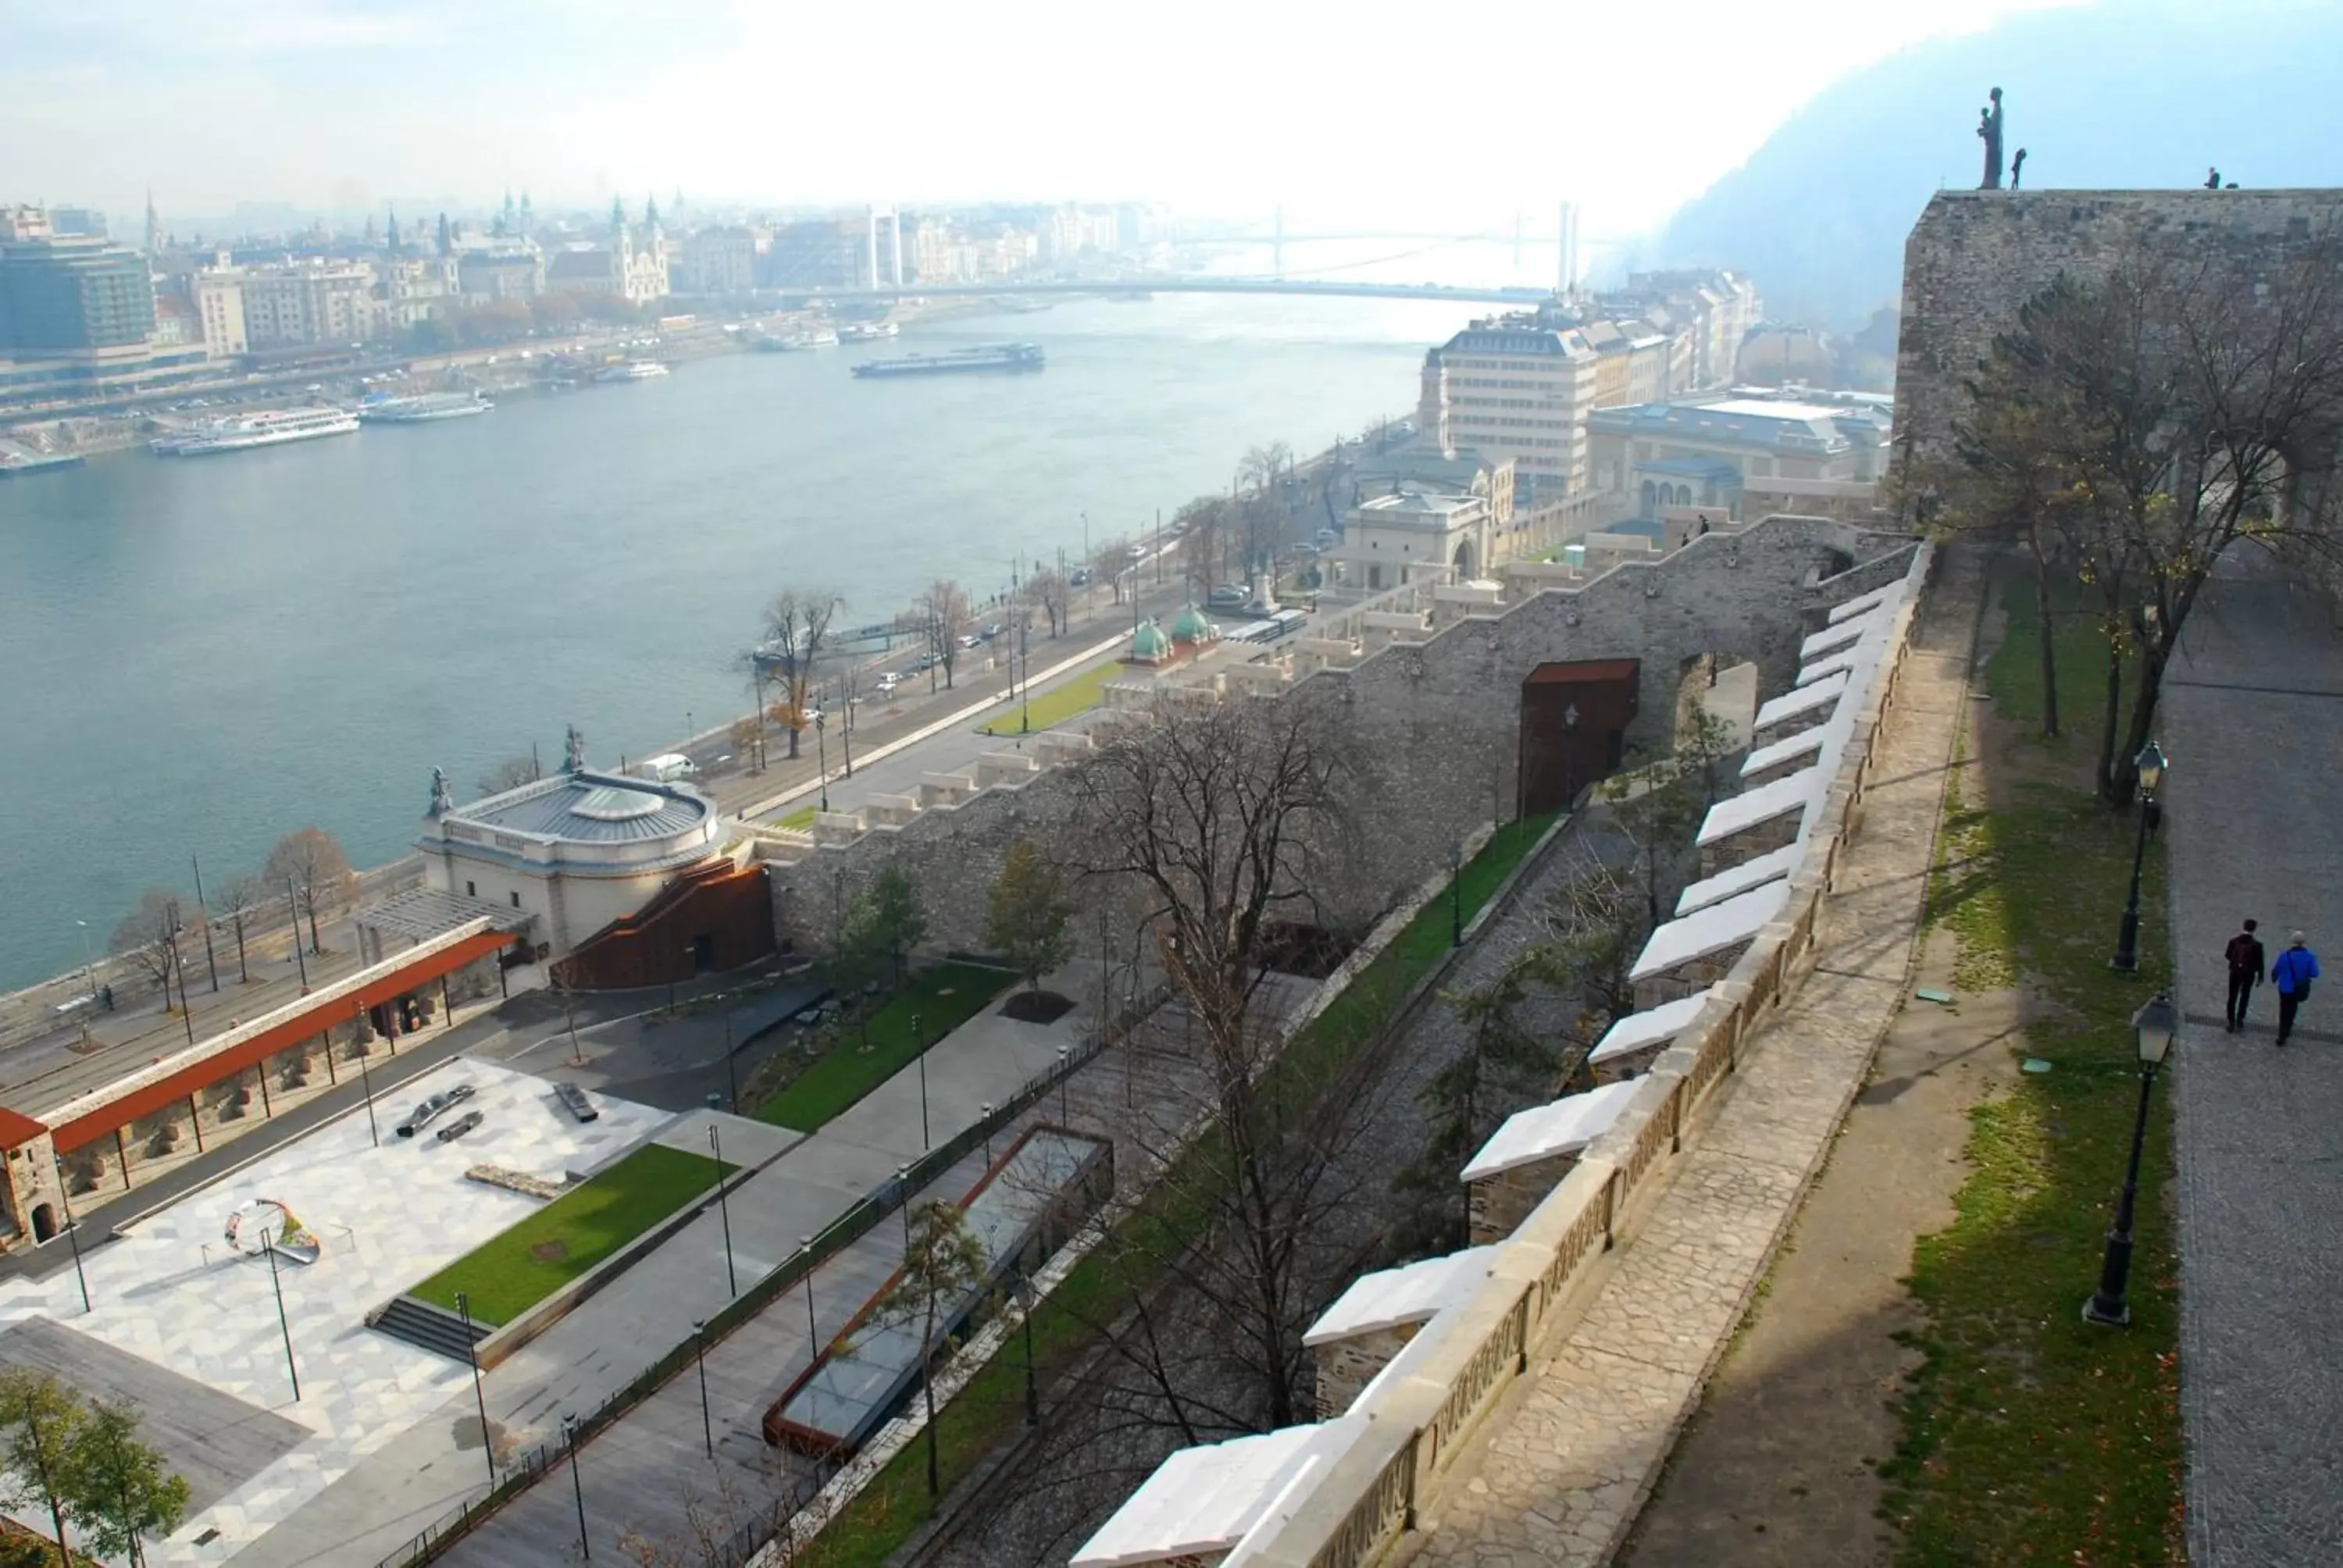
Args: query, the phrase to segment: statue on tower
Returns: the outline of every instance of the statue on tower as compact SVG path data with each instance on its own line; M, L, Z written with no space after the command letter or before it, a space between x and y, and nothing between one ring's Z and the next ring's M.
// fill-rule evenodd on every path
M564 769L572 774L583 772L587 766L583 736L574 725L567 726Z
M2003 90L1996 86L1990 90L1990 106L1981 110L1980 122L1975 134L1985 143L1984 176L1979 188L1994 190L2001 189L2004 166L2004 112L2002 105Z
M443 769L435 766L432 770L432 793L429 816L435 819L443 817L455 809L450 784Z

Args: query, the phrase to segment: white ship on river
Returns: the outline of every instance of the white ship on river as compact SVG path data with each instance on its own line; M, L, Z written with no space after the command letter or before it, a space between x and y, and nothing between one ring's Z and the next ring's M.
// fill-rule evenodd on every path
M418 423L479 416L494 411L495 404L478 393L447 392L402 397L378 397L367 399L356 411L358 420L372 423Z
M358 418L348 410L325 407L262 411L206 420L150 441L150 448L160 455L196 457L354 433L359 428Z

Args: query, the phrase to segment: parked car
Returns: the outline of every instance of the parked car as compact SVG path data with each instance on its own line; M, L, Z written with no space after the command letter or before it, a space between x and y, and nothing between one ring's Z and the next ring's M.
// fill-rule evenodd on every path
M891 694L900 683L901 678L897 672L888 671L878 676L874 683L874 689L881 695Z
M401 1137L413 1137L432 1121L455 1105L471 1098L476 1091L472 1084L459 1083L444 1091L432 1095L417 1105L407 1120L397 1126L397 1134Z
M1078 588L1086 586L1091 581L1091 573L1088 568L1077 568L1070 573L1067 579L1070 587Z
M598 1111L585 1091L577 1083L559 1081L554 1085L555 1093L566 1109L580 1122L591 1122L598 1119Z
M976 648L982 639L975 634L966 634L956 638L956 646L962 650Z
M436 1135L438 1141L445 1143L456 1141L480 1125L485 1118L479 1111L473 1111L440 1130Z
M1142 545L1132 545L1126 549L1126 558L1134 561L1145 558L1148 553L1146 548Z
M993 640L1001 634L1002 628L999 623L989 623L982 628L979 634L980 639L988 642Z
M1242 608L1250 599L1249 590L1241 586L1225 584L1212 588L1207 598L1208 608Z

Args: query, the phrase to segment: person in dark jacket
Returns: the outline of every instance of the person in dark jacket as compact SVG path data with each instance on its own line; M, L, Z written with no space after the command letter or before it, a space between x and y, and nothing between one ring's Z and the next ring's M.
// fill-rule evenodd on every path
M2252 990L2268 977L2264 945L2256 938L2257 920L2244 920L2241 931L2230 939L2225 950L2228 980L2226 1017L2228 1032L2237 1032L2245 1027Z
M2310 995L2311 986L2320 972L2316 956L2307 946L2303 931L2292 931L2288 947L2269 968L2270 980L2278 991L2278 1020L2277 1044L2283 1047L2288 1038L2299 1006Z

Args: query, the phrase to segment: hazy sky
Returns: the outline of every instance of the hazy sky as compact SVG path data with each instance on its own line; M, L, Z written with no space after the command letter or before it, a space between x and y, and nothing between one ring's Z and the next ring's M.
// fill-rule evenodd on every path
M1403 213L1411 222L1496 226L1525 207L1541 228L1557 198L1580 199L1591 233L1624 233L1652 224L1746 156L1774 126L1832 79L1899 47L2066 0L1485 0L1449 5L1193 0L1154 5L902 0L894 5L619 0L0 0L9 65L0 111L0 198L96 203L127 234L149 182L164 216L224 213L243 200L319 206L483 205L525 186L543 207L654 194L799 204L974 198L1161 197L1189 212L1242 215L1283 202L1292 225Z

